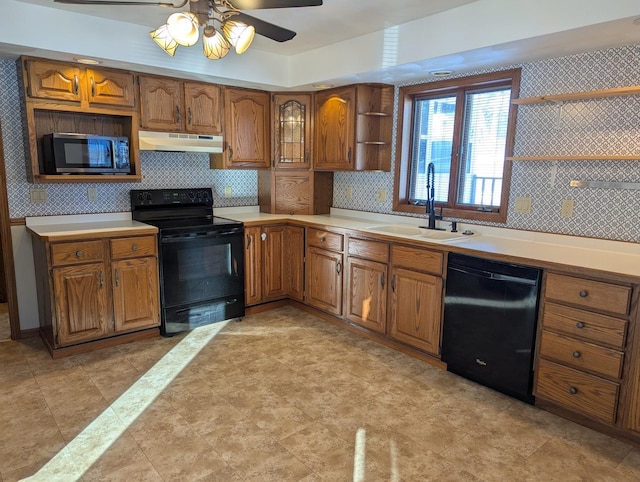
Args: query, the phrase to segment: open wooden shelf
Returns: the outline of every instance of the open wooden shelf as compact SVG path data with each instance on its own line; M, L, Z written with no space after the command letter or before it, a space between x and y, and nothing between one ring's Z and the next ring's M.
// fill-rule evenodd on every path
M579 161L586 160L584 161L595 160L640 160L640 154L636 155L615 156L607 155L573 155L561 156L557 155L551 156L514 156L506 157L506 160L511 161Z
M640 94L640 86L631 86L629 87L613 88L609 89L570 93L535 97L520 98L512 99L512 104L525 105L539 104L572 101L586 100L602 98L623 96L636 95Z

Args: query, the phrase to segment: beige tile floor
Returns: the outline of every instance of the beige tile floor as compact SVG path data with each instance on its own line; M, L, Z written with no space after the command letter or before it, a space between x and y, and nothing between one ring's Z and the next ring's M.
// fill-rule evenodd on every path
M246 481L472 481L579 480L640 481L640 450L512 399L353 334L293 308L287 307L247 317L243 321L212 325L171 339L157 338L53 361L38 340L0 343L0 480L4 482L32 476L29 480L102 480L125 481L161 480Z

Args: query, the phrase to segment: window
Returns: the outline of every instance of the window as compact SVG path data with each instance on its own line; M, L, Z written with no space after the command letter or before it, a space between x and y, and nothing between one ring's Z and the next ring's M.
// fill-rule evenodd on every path
M393 210L420 213L424 212L427 196L427 170L430 163L434 165L434 198L437 207L443 209L444 216L505 222L511 169L504 157L512 155L513 132L515 128L515 109L511 109L511 99L517 96L519 89L520 69L400 88L400 97L396 167L396 188Z

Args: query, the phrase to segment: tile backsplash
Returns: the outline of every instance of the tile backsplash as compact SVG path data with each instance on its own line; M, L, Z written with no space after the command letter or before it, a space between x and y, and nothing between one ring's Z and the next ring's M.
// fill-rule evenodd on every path
M635 161L514 161L510 189L509 212L506 227L520 229L635 242L640 242L640 192L632 190L576 188L568 187L571 179L640 182L640 95L564 103L560 111L558 106L548 104L519 106L513 155L579 155L596 156L618 155L639 156ZM640 63L640 44L523 64L520 97L529 97L639 85L638 67ZM380 188L393 192L393 167L390 173L336 173L334 177L334 207L393 214L391 195L386 202L376 201L376 193ZM515 197L532 197L532 210L530 214L515 214ZM573 217L561 218L561 202L567 198L575 203ZM348 187L353 187L351 199L346 196Z
M640 175L640 95L565 103L561 108L551 104L519 106L514 149L514 155L638 155L638 161L514 161L507 222L503 226L520 229L640 242L640 192L632 190L572 188L568 184L571 179L638 182ZM257 205L257 171L210 170L207 154L141 152L141 165L144 178L141 183L51 184L34 185L27 182L22 116L15 60L0 60L0 118L4 148L10 216L14 218L28 216L129 211L128 193L130 189L210 186L215 190L215 206ZM639 85L640 44L523 64L520 97L526 97ZM394 176L392 172L335 173L333 207L391 214ZM531 214L516 214L514 207L515 197L532 197ZM30 203L30 188L44 188L47 192L47 202ZM561 218L561 202L567 199L574 200L573 217ZM87 193L89 186L97 189L97 201L89 202ZM377 193L381 188L387 191L387 201L377 201ZM225 197L225 187L231 187L232 197ZM346 196L351 186L351 197Z

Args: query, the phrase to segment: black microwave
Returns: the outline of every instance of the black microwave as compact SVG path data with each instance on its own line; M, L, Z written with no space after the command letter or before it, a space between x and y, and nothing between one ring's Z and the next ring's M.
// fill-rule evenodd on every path
M129 156L129 141L127 137L105 136L88 134L66 133L53 133L42 136L43 169L45 174L127 174L131 172L131 166Z

